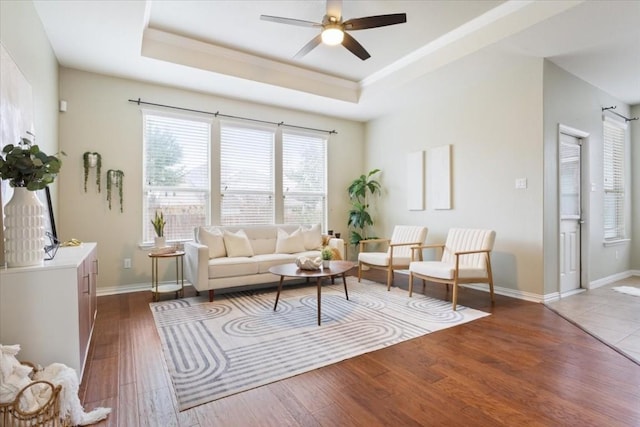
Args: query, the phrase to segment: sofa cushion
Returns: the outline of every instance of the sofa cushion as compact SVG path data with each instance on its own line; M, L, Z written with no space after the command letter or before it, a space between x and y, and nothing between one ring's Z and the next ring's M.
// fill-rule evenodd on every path
M316 224L308 228L301 228L301 232L304 240L304 246L306 250L316 250L321 249L323 245L323 241L321 232L321 228L320 224Z
M222 257L209 260L208 267L208 275L210 280L211 279L258 274L259 263L255 261L253 257L236 257L232 258L226 257Z
M305 251L304 239L302 234L300 228L299 228L290 234L284 230L278 227L277 234L276 248L275 252L279 254L290 254Z
M200 227L198 234L198 241L204 245L208 246L209 252L209 259L213 258L224 257L227 255L222 231L218 229L214 229L210 231L204 228L205 227Z
M226 252L228 257L250 257L254 255L252 246L244 230L238 230L235 234L227 230L224 230L223 235Z
M252 258L258 265L258 273L268 273L270 268L274 266L290 263L294 263L297 257L297 254L260 254L262 255L257 255Z
M295 263L296 259L301 256L309 258L315 258L320 257L320 251L305 251L300 253L288 254L268 254L256 255L250 259L254 260L258 265L258 273L268 273L269 268L278 265L290 263Z

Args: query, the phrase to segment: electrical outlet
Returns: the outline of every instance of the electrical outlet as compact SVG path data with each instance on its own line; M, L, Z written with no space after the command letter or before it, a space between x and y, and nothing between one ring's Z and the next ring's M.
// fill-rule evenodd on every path
M618 260L619 258L619 252L617 249L615 252L615 259Z
M527 187L527 179L525 178L519 178L515 180L515 188L518 189L526 189Z
M124 266L123 264L124 269L130 269L132 266L131 259L129 258L125 258L124 261Z

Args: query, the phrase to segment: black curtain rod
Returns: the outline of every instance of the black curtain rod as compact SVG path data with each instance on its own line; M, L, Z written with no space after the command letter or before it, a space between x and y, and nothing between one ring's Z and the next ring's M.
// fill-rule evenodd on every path
M612 113L625 120L625 123L631 121L635 120L639 120L639 118L637 117L632 118L628 118L614 111L610 111L610 113ZM609 107L602 107L602 111L612 110L617 108L617 106L613 106Z
M205 111L180 107L154 103L142 101L139 97L137 100L130 99L127 101L142 105L142 104L173 109L184 111L213 115L215 117L220 117L244 120L249 121L266 124L270 124L280 126L285 126L285 127L323 132L330 134L337 134L337 130L326 130L288 124L281 122L274 122L244 117L223 114L218 111L214 113L214 112Z

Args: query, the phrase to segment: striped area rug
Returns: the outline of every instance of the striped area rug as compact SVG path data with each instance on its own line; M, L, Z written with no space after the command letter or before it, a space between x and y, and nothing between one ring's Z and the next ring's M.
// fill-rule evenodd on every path
M296 375L439 330L462 324L490 314L460 306L453 312L450 303L415 294L409 299L408 292L395 287L388 292L385 285L364 280L360 284L354 277L347 277L349 300L345 300L343 284L324 285L322 291L322 326L317 325L316 285L287 285L282 291L277 311L273 311L276 290L245 291L220 295L210 304L205 296L159 302L150 304L162 343L163 351L181 411L214 400Z

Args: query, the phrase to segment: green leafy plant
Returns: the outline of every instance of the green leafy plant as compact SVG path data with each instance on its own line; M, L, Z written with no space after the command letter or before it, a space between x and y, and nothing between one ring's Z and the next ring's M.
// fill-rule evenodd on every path
M151 222L154 228L157 237L163 237L164 235L164 228L166 224L162 211L157 212L156 210L154 219Z
M330 247L326 246L321 250L321 256L322 260L331 260L333 257L333 252Z
M96 168L96 183L99 194L101 191L101 170L102 162L101 155L97 152L85 152L83 155L84 177L84 191L87 192L87 183L90 169L94 167ZM95 159L95 165L92 165L92 160Z
M112 205L112 190L113 186L118 187L120 207L120 212L123 212L123 179L124 175L123 171L119 170L113 170L111 169L107 171L107 197L109 209L111 209Z
M373 226L373 220L368 210L370 206L370 197L381 194L381 184L376 180L372 178L381 171L378 169L373 169L365 175L362 175L353 181L348 188L348 192L352 206L349 212L348 226L352 228L350 232L350 243L356 245L362 240L367 239L367 227Z
M28 190L33 191L44 189L47 185L52 183L60 170L62 162L59 158L53 155L48 155L40 150L38 146L33 144L32 141L23 137L17 145L9 144L4 147L0 159L0 179L9 181L10 186L15 187L26 187ZM61 155L66 155L63 151Z

